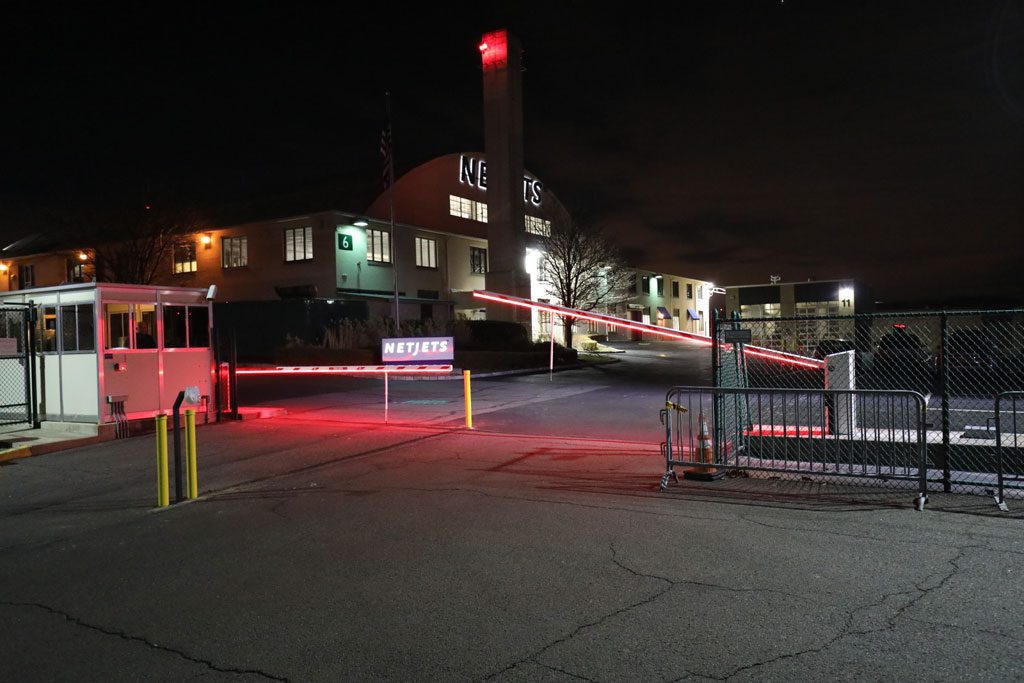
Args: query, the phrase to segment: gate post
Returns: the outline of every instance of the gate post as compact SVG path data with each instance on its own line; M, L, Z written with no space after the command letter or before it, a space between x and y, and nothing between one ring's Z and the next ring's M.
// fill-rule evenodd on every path
M950 443L949 399L948 349L948 315L944 312L941 317L940 375L942 426L942 437L944 450L943 473L943 492L951 492Z
M37 418L35 396L35 376L34 325L36 318L35 312L36 308L34 300L29 300L26 307L21 310L21 321L23 326L22 341L23 347L21 356L24 364L24 390L26 414L26 420L34 429L41 426Z

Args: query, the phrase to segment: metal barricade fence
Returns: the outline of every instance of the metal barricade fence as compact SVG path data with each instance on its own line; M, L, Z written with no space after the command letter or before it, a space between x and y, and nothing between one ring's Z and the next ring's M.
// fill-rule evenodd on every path
M870 485L917 487L922 507L926 497L929 476L924 397L913 391L883 390L819 390L736 388L676 387L669 390L660 416L666 431L662 449L667 466L661 484L664 489L670 480L678 478L675 467L687 468L686 476L708 479L732 470L766 471L795 478L812 477L825 481L857 480Z
M1024 391L1011 391L998 394L995 403L995 425L996 437L997 481L996 504L1006 511L1005 492L1008 483L1011 488L1024 488L1024 437L1021 433L1024 428ZM1004 414L1003 405L1009 404L1008 414Z
M1003 392L1024 391L1024 310L967 310L935 312L870 313L847 316L808 315L788 318L774 317L715 319L716 348L714 382L717 387L760 388L888 390L916 391L925 397L927 410L926 431L930 457L935 465L929 476L946 491L968 493L991 493L998 485L995 397ZM808 363L781 361L744 350L744 344L729 343L741 332L749 338L747 345L796 355ZM1024 490L1024 479L1004 481L1004 486ZM1004 413L1003 435L1011 429ZM1024 428L1021 416L1014 423Z

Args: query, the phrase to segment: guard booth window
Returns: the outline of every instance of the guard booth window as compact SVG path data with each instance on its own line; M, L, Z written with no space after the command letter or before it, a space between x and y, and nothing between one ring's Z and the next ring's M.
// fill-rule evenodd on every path
M130 304L104 304L104 311L105 328L106 332L105 349L126 349L131 348Z
M209 344L209 324L208 309L204 306L165 305L163 313L164 329L164 347L177 349L188 348L207 348Z
M45 353L57 352L57 317L56 308L51 306L42 306L40 310L38 321L38 350Z
M64 352L95 351L94 311L93 304L87 304L65 305L60 307L61 327L61 350Z
M105 349L155 349L157 345L155 336L156 322L155 304L125 304L109 303L104 305L105 339Z

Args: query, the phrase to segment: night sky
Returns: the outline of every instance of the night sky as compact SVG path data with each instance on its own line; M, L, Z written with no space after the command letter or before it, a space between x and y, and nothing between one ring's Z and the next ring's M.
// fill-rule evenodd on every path
M279 211L362 210L381 188L378 146L386 90L392 90L398 173L442 154L483 148L482 93L477 40L484 31L507 26L523 42L526 163L580 218L607 226L637 264L729 284L854 277L873 287L876 300L953 301L965 298L1024 297L1024 2L1007 0L959 2L704 1L673 5L616 4L613 12L595 9L593 3L419 4L416 11L368 14L338 2L333 10L303 9L298 3L238 11L186 4L113 9L7 10L2 31L5 132L0 142L0 231L12 239L51 210L75 211L80 206L172 202L202 205L217 217L269 218Z

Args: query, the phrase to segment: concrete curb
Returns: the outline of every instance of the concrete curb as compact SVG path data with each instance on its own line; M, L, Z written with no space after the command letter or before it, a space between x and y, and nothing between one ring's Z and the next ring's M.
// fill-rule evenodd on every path
M0 454L0 463L18 459L48 454L74 448L96 444L105 440L98 436L87 436L81 438L56 441L25 446L9 450Z
M495 377L540 374L549 372L549 366L544 367L477 373L471 375L472 379L479 379ZM391 376L392 381L461 381L463 377L461 369L455 369L453 375L413 377L409 376ZM555 372L612 364L621 362L621 359L610 359L606 361L598 362L577 363L572 365L555 366L553 370Z

